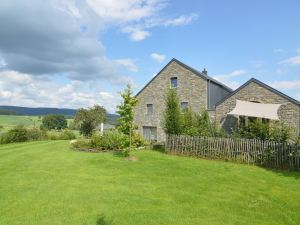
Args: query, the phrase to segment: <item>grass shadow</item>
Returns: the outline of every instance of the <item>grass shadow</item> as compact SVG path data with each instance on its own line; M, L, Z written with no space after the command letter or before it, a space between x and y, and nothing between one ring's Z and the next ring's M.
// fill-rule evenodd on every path
M275 169L263 167L261 167L268 171L270 171L280 176L289 177L296 179L300 179L300 171L285 170Z
M104 215L99 215L96 220L96 225L113 225L113 221L111 221L107 219L106 218Z
M113 156L121 158L124 158L124 152L122 151L115 151L111 154L113 154Z
M165 143L153 143L150 145L150 149L154 151L160 152L161 153L165 153Z

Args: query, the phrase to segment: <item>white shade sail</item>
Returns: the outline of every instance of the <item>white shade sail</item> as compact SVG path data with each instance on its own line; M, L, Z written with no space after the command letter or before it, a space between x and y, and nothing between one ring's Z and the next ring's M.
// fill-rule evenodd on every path
M281 104L270 104L258 103L250 102L246 101L236 100L236 105L234 109L230 112L227 114L231 115L235 115L252 117L263 118L274 120L279 120L278 111Z

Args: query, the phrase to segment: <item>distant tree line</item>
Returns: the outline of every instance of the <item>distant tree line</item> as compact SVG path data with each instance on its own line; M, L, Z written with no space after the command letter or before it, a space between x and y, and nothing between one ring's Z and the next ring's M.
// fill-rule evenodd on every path
M17 115L17 112L12 110L0 109L0 115Z

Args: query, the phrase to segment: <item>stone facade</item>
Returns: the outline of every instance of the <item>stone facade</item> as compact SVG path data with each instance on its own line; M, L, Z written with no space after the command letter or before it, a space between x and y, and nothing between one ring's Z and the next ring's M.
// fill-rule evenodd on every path
M237 117L232 116L227 114L235 108L236 104L236 100L240 100L271 104L282 104L279 109L278 116L279 114L280 121L294 130L296 134L299 134L300 118L300 107L297 101L285 96L274 89L254 79L252 79L236 91L230 96L216 106L216 122L222 126L227 132L231 132L235 128L237 127L238 123Z
M165 141L166 136L164 132L162 123L165 106L165 96L166 92L171 86L171 78L177 77L177 94L180 102L188 102L188 106L195 112L199 112L203 110L207 110L212 121L222 126L229 133L238 126L238 117L226 115L235 108L236 100L250 101L271 104L281 104L278 114L281 121L286 125L290 127L298 134L300 123L300 107L299 102L287 96L259 81L255 79L251 79L234 92L229 88L217 81L211 78L205 73L201 73L173 58L137 95L138 103L135 109L134 123L138 125L138 130L141 135L145 137L151 136L156 136L156 141ZM147 105L152 105L152 113L147 114Z
M207 108L207 80L202 78L196 74L192 71L184 67L174 60L173 60L147 85L144 88L141 92L137 94L138 104L135 108L135 113L134 122L138 125L139 133L143 136L143 127L156 127L157 131L157 141L165 141L165 134L162 125L163 113L165 108L164 101L164 97L171 84L170 81L172 77L177 77L178 86L177 87L177 91L178 97L180 102L188 102L188 106L194 111L200 111ZM147 115L147 104L153 104L153 112L151 115Z

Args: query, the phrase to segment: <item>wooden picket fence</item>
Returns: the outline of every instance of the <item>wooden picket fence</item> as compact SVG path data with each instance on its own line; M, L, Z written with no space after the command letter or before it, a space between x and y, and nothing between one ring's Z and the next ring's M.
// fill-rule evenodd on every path
M236 162L249 164L253 164L266 167L279 169L300 170L300 145L289 143L280 143L272 141L264 141L252 139L236 139L230 138L208 137L192 136L172 135L168 135L166 143L166 153L172 154L190 156L204 158Z

